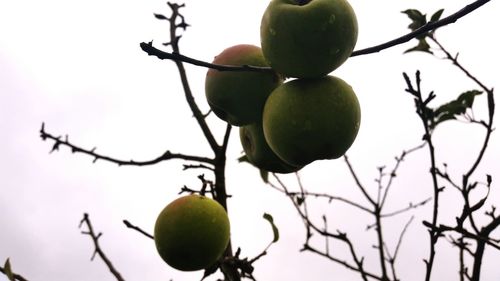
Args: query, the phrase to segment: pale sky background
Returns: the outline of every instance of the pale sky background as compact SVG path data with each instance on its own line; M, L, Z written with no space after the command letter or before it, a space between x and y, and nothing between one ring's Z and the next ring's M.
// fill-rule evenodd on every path
M186 104L174 64L148 56L140 50L139 43L154 40L157 46L168 39L167 23L153 19L153 13L170 13L164 1L138 1L0 0L0 264L9 256L14 270L30 280L115 280L100 259L90 262L93 246L89 237L81 235L78 226L84 212L88 212L96 231L102 231L101 246L126 280L200 280L202 273L179 272L165 265L158 255L151 240L123 226L122 220L127 219L151 233L158 212L175 197L183 184L197 189L199 171L182 171L183 161L172 161L149 167L120 167L102 160L92 165L92 159L62 148L60 152L49 154L53 142L42 142L38 136L41 123L46 122L46 131L58 135L68 134L71 141L85 148L97 147L97 152L123 159L147 160L158 156L168 149L174 152L212 156ZM402 55L403 51L415 45L413 41L379 53L350 59L334 73L353 86L361 103L362 123L358 138L348 153L362 181L374 192L378 165L394 165L393 156L420 143L422 129L401 74L404 70L412 75L418 68L422 71L423 89L438 94L434 106L477 87L448 62L420 53ZM233 245L242 248L242 255L252 257L260 253L272 238L271 228L261 215L265 212L272 214L282 237L255 266L257 280L359 280L359 275L316 255L300 252L305 236L302 224L289 200L261 182L257 170L246 164L236 163L241 151L237 130L233 130L228 156L227 185L232 198L229 202ZM187 0L183 12L191 27L182 35L181 50L186 55L209 61L226 47L242 43L259 44L259 24L268 1L230 0L202 1ZM497 38L500 6L499 1L492 1L469 16L438 31L438 38L453 52L460 52L460 61L490 87L499 87L498 70L500 45ZM352 1L359 23L358 49L384 42L407 32L408 18L399 11L414 7L429 14L445 7L444 17L472 1ZM428 236L420 221L430 218L430 206L386 221L386 234L391 250L405 223L411 215L416 215L403 244L398 265L401 280L422 280L424 272L423 258L427 257ZM347 231L371 271L378 272L374 231L364 231L371 219L357 210L319 200L310 200L315 219L320 221L322 214L328 214L330 230ZM448 122L435 135L439 163L447 162L452 175L459 177L470 164L483 138L483 130L458 122ZM426 149L409 156L398 173L388 210L394 210L431 196ZM301 171L303 182L310 191L327 192L364 202L342 160L315 162ZM500 149L499 138L496 131L476 179L484 181L485 173L492 174L495 187L487 204L500 205L498 190ZM443 240L439 245L433 280L457 280L457 251ZM203 86L206 69L187 65L191 84L196 100L204 110L208 108L204 99ZM450 188L443 196L442 222L452 221L460 209L457 193ZM483 280L500 280L499 251L487 250ZM485 95L477 99L476 117L485 117ZM210 123L222 138L224 123L211 116ZM332 253L343 253L345 247L333 244ZM294 186L294 176L284 176L285 180ZM320 248L324 240L319 238L312 242Z

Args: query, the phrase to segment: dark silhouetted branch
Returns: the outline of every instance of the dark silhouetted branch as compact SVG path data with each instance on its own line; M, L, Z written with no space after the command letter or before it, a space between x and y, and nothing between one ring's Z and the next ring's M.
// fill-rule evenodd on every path
M154 239L154 236L150 234L138 227L132 224L127 220L123 220L123 222L127 228L129 228L135 230L140 233L149 238Z
M87 213L84 213L83 219L81 220L80 224L80 228L85 224L88 230L86 231L82 231L82 234L89 235L91 238L93 242L95 248L94 253L91 259L92 261L97 254L100 258L101 258L108 268L114 277L119 281L124 281L124 280L120 274L113 265L112 263L107 257L101 248L98 240L102 235L102 233L96 234L95 233L92 226L91 222Z
M68 147L72 153L81 153L90 156L94 158L93 163L99 160L103 160L109 162L114 163L120 166L144 166L153 165L167 160L176 159L191 161L200 162L213 165L214 160L209 158L176 153L174 153L167 151L160 156L154 159L145 161L127 160L122 160L96 153L96 148L90 149L85 149L71 143L67 135L63 140L61 136L57 137L45 131L45 126L43 122L40 131L40 136L44 141L48 139L54 141L54 144L52 148L51 152L57 151L62 146Z
M438 28L455 22L459 19L465 16L490 1L491 0L478 0L466 6L460 10L453 14L438 21L430 22L416 30L400 37L378 45L371 47L354 51L351 56L351 57L376 53L389 48L405 43L413 39L425 34Z
M351 55L351 57L376 53L381 51L407 42L422 35L437 29L438 28L452 23L472 12L491 0L479 0L470 4L453 14L437 21L431 22L414 31L400 37L378 45L354 51ZM241 66L221 65L210 63L183 55L175 50L171 53L159 50L153 46L152 42L147 43L143 42L140 45L141 49L149 55L154 56L163 60L165 59L192 64L198 66L215 69L222 71L273 71L268 67L261 67L245 65Z
M149 55L154 56L162 60L168 59L169 60L184 62L198 66L209 68L221 71L255 71L259 72L266 71L272 71L272 69L268 67L262 67L246 65L241 66L231 65L222 65L210 63L196 59L188 57L184 55L177 53L173 52L171 53L160 50L153 46L153 42L147 42L149 43L142 42L140 45L141 49Z

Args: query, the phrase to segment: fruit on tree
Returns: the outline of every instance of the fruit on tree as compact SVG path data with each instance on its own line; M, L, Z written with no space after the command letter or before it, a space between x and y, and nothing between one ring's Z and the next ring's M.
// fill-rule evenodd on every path
M288 82L275 89L269 97L265 105L263 113L263 129L266 141L274 152L283 160L291 165L304 166L316 160L325 159L336 159L343 155L355 140L360 124L361 115L359 102L351 86L341 79L333 76L325 76L320 78L302 79L296 79Z
M358 29L357 20L354 12L347 0L272 0L268 6L262 18L260 30L261 45L264 56L276 71L288 77L305 78L317 77L326 75L344 63L351 54L357 41Z
M156 221L154 229L154 241L159 254L164 261L173 268L184 271L192 271L204 269L214 264L223 254L228 244L230 235L230 228L228 216L224 208L216 201L210 198L199 195L187 195L174 200L161 211Z
M279 158L270 148L265 139L262 127L262 123L258 122L240 127L239 131L240 135L240 140L248 161L257 168L271 172L278 173L290 173L295 172L301 169L301 167L293 166L288 164Z
M220 118L235 126L240 126L252 123L260 120L264 104L268 96L274 89L284 81L278 74L273 71L221 71L213 69L209 69L206 76L205 85L206 98L213 112ZM253 45L243 44L229 47L216 56L213 62L214 64L239 66L246 65L270 67L263 56L261 48Z

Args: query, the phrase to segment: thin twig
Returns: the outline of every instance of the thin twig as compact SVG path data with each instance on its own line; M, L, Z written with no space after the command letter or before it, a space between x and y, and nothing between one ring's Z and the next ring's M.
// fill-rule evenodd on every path
M385 185L384 190L384 194L380 203L381 206L384 206L385 203L394 179L396 176L401 163L405 158L406 156L423 148L426 144L424 141L423 143L415 147L403 151L400 156L395 157L396 163L389 175L389 180L387 184Z
M377 205L376 200L375 202L371 196L370 196L366 190L366 189L360 181L349 160L347 155L344 155L344 160L348 167L350 172L356 183L356 184L363 194L368 201L373 205Z
M401 214L413 209L419 208L419 207L423 206L432 200L432 198L428 198L426 199L421 201L415 204L410 202L408 206L404 208L391 212L381 214L381 217L385 218Z
M123 220L123 222L127 228L129 228L137 231L147 237L151 239L154 239L154 236L146 232L140 228L132 224L127 220Z
M379 280L384 280L381 278L374 274L367 272L364 268L363 262L364 260L363 258L359 258L356 252L352 243L345 233L337 232L339 233L332 233L320 228L310 221L309 217L307 217L293 196L288 196L300 216L304 222L306 229L307 233L306 242L304 246L303 250L307 250L318 254L325 257L361 274L361 276L364 281L368 281L368 277L370 277ZM331 238L336 239L345 243L349 247L351 254L353 260L356 265L352 265L343 260L334 257L330 255L328 255L313 248L309 244L309 240L311 237L311 228L315 231L326 238ZM286 186L277 175L273 173L273 176L280 186L279 188L270 181L267 183L274 188L279 190L281 189L285 191L285 194L290 194Z
M246 65L241 66L231 65L223 65L210 63L200 60L196 59L174 52L171 53L160 50L153 46L153 42L147 42L149 43L142 42L140 45L141 49L149 55L157 57L159 59L163 60L167 59L170 60L183 62L198 66L203 67L209 68L221 71L247 71L260 72L267 71L269 72L274 71L269 67L262 67Z
M124 280L120 274L113 265L112 263L107 257L101 248L99 244L98 239L102 236L102 232L96 235L93 229L91 222L87 213L84 213L83 219L81 220L80 225L80 229L84 223L85 224L88 230L86 231L82 231L82 234L89 235L91 238L93 242L95 248L93 258L92 256L92 260L96 254L101 258L108 268L114 277L119 281L124 281Z
M438 28L452 23L472 12L491 0L478 0L466 6L455 13L449 16L433 22L430 22L418 29L414 31L397 38L378 45L354 51L351 55L351 57L376 53L389 48L402 44ZM271 67L260 67L245 65L241 66L221 65L210 63L183 55L176 51L171 52L171 53L159 50L153 46L152 42L147 43L143 42L139 44L142 50L152 56L155 56L160 59L166 59L188 63L198 66L215 69L222 71L272 71Z
M194 116L206 139L215 154L219 151L219 146L213 135L213 134L208 125L203 114L196 103L190 87L187 75L182 61L174 61L177 67L180 78L185 96L187 102ZM170 24L170 36L171 40L170 44L174 53L180 53L179 44L179 40L181 37L177 35L177 30L179 27L176 23L176 21L180 15L179 9L184 6L182 5L168 3L172 11L172 14L169 20Z
M455 13L449 16L433 22L428 23L416 30L400 37L378 45L371 47L359 50L354 51L351 55L351 57L375 53L395 46L401 44L405 43L411 40L429 32L435 30L440 27L450 24L465 16L490 1L491 0L478 0L466 6Z
M438 223L439 205L439 195L442 189L438 186L435 150L432 139L432 133L429 124L429 117L426 113L427 105L433 98L434 96L432 92L424 99L422 95L421 86L421 80L420 73L418 70L415 75L415 83L416 87L414 87L411 81L406 73L403 73L407 86L406 91L411 94L414 98L417 110L417 113L421 120L424 128L424 140L427 144L430 158L430 171L432 180L433 192L433 203L432 222L432 226L436 227ZM436 252L435 249L436 244L440 236L436 232L432 227L429 233L430 237L429 241L430 245L429 258L425 260L426 266L426 271L425 280L430 281L432 271Z
M44 141L49 139L55 142L52 148L51 152L56 151L62 146L68 147L72 153L81 153L90 156L94 158L93 163L99 160L103 160L109 162L114 163L120 166L147 166L156 164L165 161L173 159L179 159L189 161L199 162L213 165L214 160L207 157L203 157L190 155L185 154L173 153L168 150L161 155L151 160L142 161L130 160L123 160L100 154L96 152L96 148L90 149L85 149L71 143L67 135L63 140L59 135L59 138L45 131L45 125L43 122L40 131L40 136Z

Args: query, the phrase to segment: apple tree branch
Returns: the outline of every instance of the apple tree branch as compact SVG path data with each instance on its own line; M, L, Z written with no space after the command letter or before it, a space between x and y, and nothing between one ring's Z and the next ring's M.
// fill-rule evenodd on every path
M82 231L82 234L90 236L94 245L95 250L91 259L92 261L97 254L101 258L106 265L113 276L119 281L123 281L125 280L117 270L109 259L104 252L99 244L99 238L102 237L102 233L96 234L93 229L88 213L84 213L83 218L80 223L80 229L84 225L86 226L87 230Z

